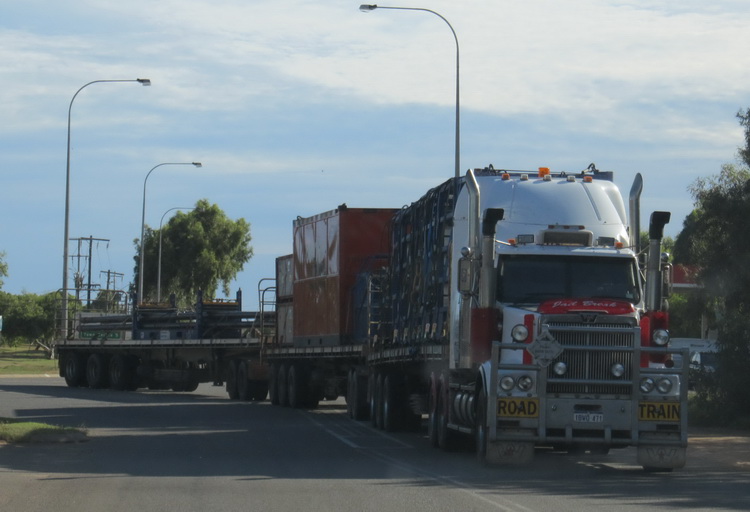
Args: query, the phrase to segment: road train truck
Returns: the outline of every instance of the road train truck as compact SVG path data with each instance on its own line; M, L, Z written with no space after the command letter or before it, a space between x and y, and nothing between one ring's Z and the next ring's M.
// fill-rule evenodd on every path
M687 387L685 365L674 365L669 344L667 300L670 267L661 252L661 240L669 212L652 213L647 247L640 248L639 202L643 179L638 174L631 190L629 218L611 172L598 171L593 164L582 172L518 171L475 168L432 189L411 205L398 209L352 208L342 205L332 211L293 221L293 254L276 259L276 335L261 351L269 366L271 402L294 407L316 406L320 400L345 395L349 414L387 430L418 428L426 415L429 440L436 447L448 448L462 437L473 437L478 459L492 463L521 463L531 461L536 447L604 453L614 448L636 446L638 463L647 469L670 470L685 465L687 438Z

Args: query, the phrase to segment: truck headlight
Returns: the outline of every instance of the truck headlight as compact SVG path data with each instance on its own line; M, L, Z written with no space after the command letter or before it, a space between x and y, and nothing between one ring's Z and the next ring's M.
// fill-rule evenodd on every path
M655 346L666 346L669 341L669 334L667 330L662 329L658 329L653 332L652 340Z
M532 378L527 375L523 375L518 379L517 383L517 387L522 391L526 392L530 391L533 387L534 382Z
M514 341L519 342L523 342L527 340L529 334L528 330L526 326L522 324L518 324L512 328L511 332L511 336Z
M612 365L611 370L612 375L617 378L621 378L625 373L626 370L624 365L621 363L616 363Z
M641 379L639 386L640 390L644 393L648 393L652 392L655 387L655 382L653 378L649 377L645 377Z
M657 391L662 394L668 394L672 390L673 384L671 380L667 378L663 378L658 381L656 387Z
M508 376L506 375L500 379L500 385L501 389L507 392L511 391L515 386L515 381L512 376Z

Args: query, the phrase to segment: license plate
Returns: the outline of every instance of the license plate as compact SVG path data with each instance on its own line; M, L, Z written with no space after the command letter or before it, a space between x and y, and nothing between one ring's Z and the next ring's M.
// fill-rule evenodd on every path
M639 402L639 421L665 421L676 422L680 420L680 404L673 402Z
M514 398L509 397L498 399L498 417L511 418L537 418L539 415L539 401L535 398Z
M574 413L573 418L574 422L583 423L604 423L604 415L601 413Z

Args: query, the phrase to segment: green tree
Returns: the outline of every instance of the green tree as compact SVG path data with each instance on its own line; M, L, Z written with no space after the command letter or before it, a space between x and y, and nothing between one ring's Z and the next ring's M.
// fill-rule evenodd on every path
M718 330L719 363L712 389L699 393L700 397L709 398L715 402L706 404L717 416L717 420L727 422L750 417L747 405L750 401L750 372L746 371L750 364L750 264L750 243L745 222L750 213L750 108L746 113L739 112L737 116L745 132L745 147L738 150L741 162L737 164L725 164L718 175L696 180L690 188L695 208L684 221L683 228L675 243L675 262L694 265L699 269L698 280L704 287L704 308L716 314Z
M12 344L21 341L29 342L36 339L51 340L56 330L54 325L56 302L54 293L39 295L28 293L16 295L0 292L0 313L3 317L3 337Z
M6 253L3 250L0 254L0 290L4 283L3 278L8 276L8 266L5 260Z
M208 200L200 200L190 212L178 212L161 230L161 296L162 300L174 292L179 303L185 305L193 303L198 291L202 290L205 298L214 298L220 284L224 295L230 295L229 284L243 268L252 255L250 224L242 218L232 220L216 205L209 204ZM145 242L144 297L156 300L159 259L159 231L147 227L144 238ZM138 282L139 253L140 247L136 239L135 273L134 282Z

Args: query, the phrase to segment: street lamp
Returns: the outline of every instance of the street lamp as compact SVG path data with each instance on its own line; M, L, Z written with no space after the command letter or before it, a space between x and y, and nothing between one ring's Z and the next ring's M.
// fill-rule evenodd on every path
M174 210L189 210L196 209L193 207L173 207L164 212L160 220L159 229L159 238L158 261L157 286L157 303L161 303L161 280L162 258L162 224L163 220L167 213Z
M456 45L456 82L455 91L456 95L455 104L455 176L457 179L460 175L460 115L459 72L459 44L456 33L447 19L437 12L426 8L398 7L393 7L379 6L375 4L363 4L358 8L364 12L369 12L378 9L422 11L436 15L446 23L452 32Z
M157 168L166 165L192 165L196 167L202 167L201 162L167 162L158 164L149 170L144 180L143 192L142 215L142 222L140 243L139 266L139 276L138 299L141 304L143 301L144 265L144 254L145 216L146 186L149 175Z
M89 82L78 89L71 99L69 106L67 124L67 148L66 171L65 205L64 220L64 238L63 261L62 295L62 303L61 334L64 340L67 338L68 296L67 292L68 276L68 253L69 231L70 189L71 126L71 115L73 103L78 94L85 88L92 84L99 83L137 82L144 86L151 86L151 79L143 78L135 79L111 80L97 80Z

